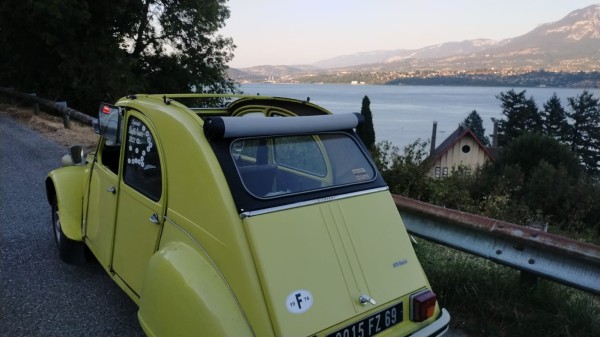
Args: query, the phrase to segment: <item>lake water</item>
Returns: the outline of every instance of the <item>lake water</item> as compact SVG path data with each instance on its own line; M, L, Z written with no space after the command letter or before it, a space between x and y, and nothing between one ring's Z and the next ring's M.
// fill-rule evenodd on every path
M439 144L455 130L471 111L476 110L483 120L487 136L493 132L491 118L502 118L500 102L495 96L513 89L517 92L526 90L526 97L533 97L539 108L543 110L543 104L556 92L563 106L568 110L567 98L579 96L585 89L549 88L463 87L441 86L399 86L377 85L323 84L242 84L241 89L247 94L259 94L269 96L289 97L304 100L309 97L311 102L324 107L334 113L360 112L363 96L368 96L371 102L370 107L373 117L377 141L387 140L402 148L418 139L427 140L431 138L432 125L435 120L438 124L437 144ZM588 89L596 98L600 98L600 89Z

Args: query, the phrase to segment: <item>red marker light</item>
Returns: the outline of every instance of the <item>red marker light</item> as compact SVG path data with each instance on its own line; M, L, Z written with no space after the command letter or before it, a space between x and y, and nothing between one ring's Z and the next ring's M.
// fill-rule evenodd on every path
M410 319L415 322L421 322L433 316L435 310L436 300L436 295L430 290L426 290L410 295Z
M102 107L102 112L105 114L109 114L111 110L110 107L105 105L105 106Z

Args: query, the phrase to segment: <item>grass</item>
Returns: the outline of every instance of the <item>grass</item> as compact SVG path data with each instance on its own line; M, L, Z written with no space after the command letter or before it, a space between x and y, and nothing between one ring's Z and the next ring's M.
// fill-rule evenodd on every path
M558 336L579 337L600 335L600 297L540 278L535 286L523 284L518 270L496 264L488 260L419 239L415 249L441 305L449 310L452 316L451 328L458 328L470 336L545 336L549 337Z

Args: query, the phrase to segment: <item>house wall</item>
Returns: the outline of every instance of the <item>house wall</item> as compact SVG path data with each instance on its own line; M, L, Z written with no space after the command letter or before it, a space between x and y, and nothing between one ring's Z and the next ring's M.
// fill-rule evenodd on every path
M429 173L430 177L443 177L451 174L453 168L457 168L461 164L473 170L482 165L488 160L490 159L482 147L470 136L466 136L461 139L444 154L438 159L434 163Z

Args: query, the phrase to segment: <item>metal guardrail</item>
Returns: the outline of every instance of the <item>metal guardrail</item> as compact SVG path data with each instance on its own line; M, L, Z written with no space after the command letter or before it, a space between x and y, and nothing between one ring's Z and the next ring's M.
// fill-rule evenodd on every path
M60 113L63 117L65 128L69 128L69 118L72 118L91 126L94 118L88 115L74 109L68 108L65 103L56 102L45 99L32 95L20 92L10 88L0 87L0 92L9 96L15 97L21 100L40 105L47 109Z
M600 294L600 247L527 227L480 216L440 207L400 196L394 195L394 200L409 233L422 238L482 257L496 262L595 294Z

